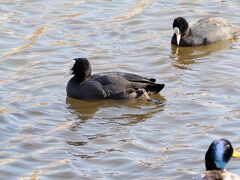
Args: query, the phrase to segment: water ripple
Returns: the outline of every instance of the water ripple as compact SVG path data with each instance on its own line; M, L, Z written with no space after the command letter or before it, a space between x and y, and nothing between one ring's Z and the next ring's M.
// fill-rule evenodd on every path
M230 41L217 43L209 46L189 48L171 46L170 41L172 34L172 20L177 16L183 16L192 21L209 16L221 16L229 20L234 24L239 26L239 1L173 1L169 2L152 0L114 1L105 0L99 1L72 1L66 0L49 2L36 0L24 1L1 1L0 33L1 37L0 42L1 65L0 70L0 121L1 125L0 148L0 179L7 179L160 179L190 179L196 174L204 170L204 154L210 142L214 139L222 137L230 139L235 147L239 147L240 142L239 137L240 133L238 128L240 115L239 106L239 56L240 44L238 38ZM65 89L68 78L64 78L64 70L75 57L87 57L91 61L93 72L112 71L123 71L156 78L159 83L166 83L165 87L161 93L152 97L161 103L151 103L142 98L131 100L80 101L66 97ZM233 161L228 166L231 171L239 173L239 161Z

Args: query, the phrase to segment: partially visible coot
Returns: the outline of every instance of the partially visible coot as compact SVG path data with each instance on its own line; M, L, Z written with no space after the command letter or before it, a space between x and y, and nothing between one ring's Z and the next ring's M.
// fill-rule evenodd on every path
M194 46L205 45L219 41L228 40L233 38L238 35L239 35L240 31L238 27L232 25L226 20L222 18L218 17L213 17L201 19L189 25L185 18L181 17L179 17L174 19L173 24L174 35L172 37L171 43L175 45L184 46Z
M66 89L68 97L71 97L77 99L127 99L136 98L142 96L143 94L148 95L159 93L164 87L164 84L155 84L156 79L143 77L133 74L121 72L108 72L93 74L91 74L91 66L89 61L85 58L76 58L73 66L67 75L74 75L69 81Z

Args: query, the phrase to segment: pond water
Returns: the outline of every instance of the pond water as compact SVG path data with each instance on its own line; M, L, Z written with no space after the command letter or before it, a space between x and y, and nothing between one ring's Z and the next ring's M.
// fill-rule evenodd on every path
M239 129L240 117L240 78L239 74L240 62L240 43L239 39L219 43L208 46L193 48L177 48L170 44L172 33L172 22L175 17L182 16L186 17L190 22L207 16L219 16L228 19L231 23L240 26L240 4L238 0L230 1L208 1L202 0L194 1L128 0L119 1L99 0L66 0L58 1L36 0L1 0L0 5L0 69L0 102L1 141L0 152L0 179L7 179L160 179L188 179L205 170L204 161L204 156L207 149L212 140L220 138L229 138L235 147L240 147ZM121 71L139 74L155 78L166 85L160 94L152 97L162 103L151 103L142 98L132 100L78 101L66 97L66 84L69 78L64 78L64 72L75 57L87 57L92 64L93 72L114 71ZM227 167L231 171L240 174L240 160L232 160Z

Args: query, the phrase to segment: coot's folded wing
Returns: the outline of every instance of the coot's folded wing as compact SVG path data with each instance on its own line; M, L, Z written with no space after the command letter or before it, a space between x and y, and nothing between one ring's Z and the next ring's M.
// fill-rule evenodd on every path
M118 76L126 78L127 80L132 82L147 83L153 83L157 80L153 78L148 78L133 74L129 73L121 72L104 72L102 73L97 73L92 75L91 78L92 79L98 78L98 77L107 75L108 76Z

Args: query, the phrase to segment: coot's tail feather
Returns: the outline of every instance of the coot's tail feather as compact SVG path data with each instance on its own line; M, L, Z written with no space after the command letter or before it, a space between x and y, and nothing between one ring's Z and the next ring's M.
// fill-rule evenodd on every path
M165 84L150 84L145 87L147 88L145 88L148 93L154 94L158 93L164 88Z

